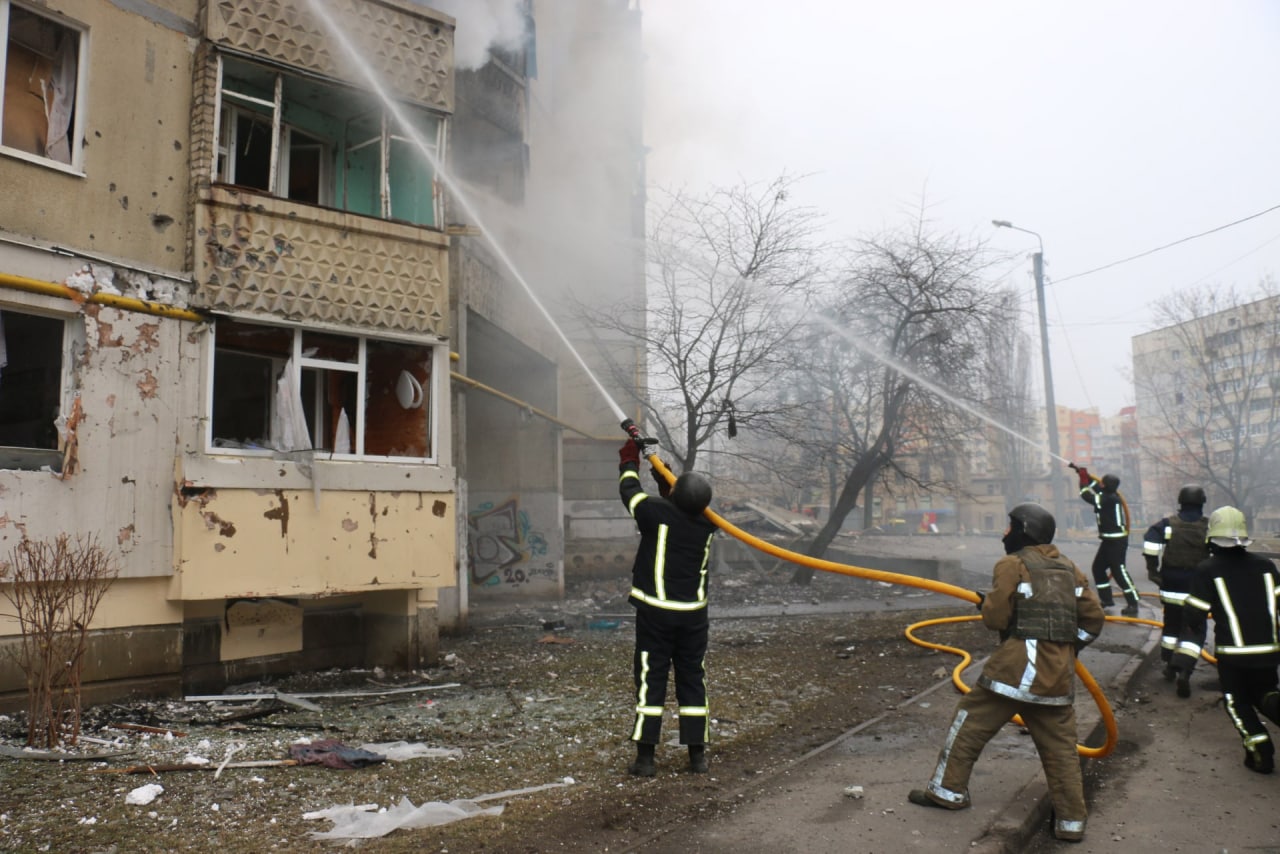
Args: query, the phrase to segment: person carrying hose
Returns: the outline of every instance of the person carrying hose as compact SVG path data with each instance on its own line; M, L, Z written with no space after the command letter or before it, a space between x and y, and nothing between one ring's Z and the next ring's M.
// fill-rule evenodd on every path
M1166 681L1176 681L1176 693L1180 698L1190 697L1190 677L1197 659L1189 656L1175 656L1184 622L1184 604L1190 590L1196 566L1210 556L1206 536L1208 521L1203 512L1206 496L1205 490L1199 485L1189 484L1181 488L1177 497L1179 508L1176 514L1160 519L1150 527L1144 535L1143 552L1149 579L1157 584L1163 609L1163 624L1161 640L1161 657L1164 663L1163 675Z
M1106 474L1100 480L1092 476L1085 466L1070 465L1078 473L1081 498L1094 509L1100 543L1094 558L1091 569L1101 603L1104 608L1114 607L1115 603L1111 583L1112 578L1118 584L1127 606L1121 612L1124 617L1138 616L1138 594L1126 566L1126 558L1129 532L1125 509L1118 495L1119 478L1113 474Z
M711 542L718 528L703 515L713 495L709 481L693 471L682 473L672 486L655 470L660 496L649 496L642 488L638 471L641 440L632 438L619 449L620 498L635 521L641 537L632 572L632 586L629 599L636 612L633 674L636 691L636 716L630 739L637 744L637 755L627 771L635 776L656 776L656 746L659 742L669 673L674 670L680 742L688 747L689 769L697 774L709 771L705 748L710 733L704 660L709 641L708 576Z
M988 660L974 688L959 700L933 775L923 789L910 790L907 800L917 805L957 810L971 806L968 784L974 764L989 741L1015 715L1019 715L1033 738L1046 778L1054 810L1053 831L1057 840L1083 840L1087 815L1077 741L1074 695L1076 653L1099 636L1106 617L1084 574L1051 543L1057 526L1053 516L1040 505L1025 503L1012 508L1003 542L1006 554L994 566L991 592L978 595L984 626L1000 633L1001 643Z

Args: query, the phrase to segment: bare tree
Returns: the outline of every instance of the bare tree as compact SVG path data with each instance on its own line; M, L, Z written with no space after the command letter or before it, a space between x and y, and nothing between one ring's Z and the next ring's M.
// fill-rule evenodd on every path
M51 541L35 541L24 538L13 548L10 561L0 565L0 595L12 605L21 631L21 642L13 654L26 679L28 694L28 745L47 747L76 743L80 733L81 681L88 644L88 627L101 600L119 572L112 558L91 536L74 540L62 533Z
M823 555L866 486L890 472L924 490L948 478L959 439L974 430L976 403L984 398L983 352L993 328L1007 320L1003 300L985 284L984 275L992 262L982 243L931 234L922 215L911 228L857 243L822 324L827 328L814 330L813 351L824 348L822 369L813 372L826 386L826 395L812 405L838 419L836 456L842 468L828 520L805 550L811 556ZM802 566L793 574L794 583L808 584L814 571ZM914 457L912 466L902 464L907 456Z
M1212 286L1178 292L1152 306L1162 328L1141 337L1135 348L1135 383L1146 482L1157 490L1154 496L1173 496L1182 482L1200 481L1217 502L1233 504L1251 519L1260 509L1280 504L1280 297L1273 280L1261 281L1254 296L1244 297L1231 288Z
M629 342L647 354L648 383L638 383L625 362L610 360L617 386L629 390L645 414L646 427L676 455L680 470L691 470L715 433L765 415L757 410L737 412L735 400L754 397L776 378L776 369L802 316L804 294L817 273L815 237L819 227L816 213L791 201L795 179L784 176L762 185L745 184L696 195L683 192L659 193L649 217L647 303L595 308L580 306L579 311L600 337Z

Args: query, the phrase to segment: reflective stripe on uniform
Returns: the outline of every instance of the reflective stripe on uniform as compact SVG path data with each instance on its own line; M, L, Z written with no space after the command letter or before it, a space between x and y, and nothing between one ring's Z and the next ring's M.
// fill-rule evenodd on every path
M708 708L704 706L680 706L678 709L678 714L682 716L704 716L708 715Z
M707 608L706 600L691 602L661 599L646 593L638 587L631 587L630 596L649 605L667 610L680 611L692 611Z

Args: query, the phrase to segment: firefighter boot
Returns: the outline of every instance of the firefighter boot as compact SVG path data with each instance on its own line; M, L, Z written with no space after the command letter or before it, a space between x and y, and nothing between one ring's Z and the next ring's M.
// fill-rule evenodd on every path
M1263 774L1271 774L1274 769L1274 746L1268 741L1263 742L1246 748L1246 753L1244 763L1246 767L1253 771Z
M689 762L690 771L694 773L707 773L709 769L708 762L705 749L705 745L699 744L688 746Z
M1191 693L1190 683L1189 680L1191 675L1189 670L1185 668L1178 668L1176 679L1176 693L1179 698L1189 698Z
M637 753L636 758L627 769L630 774L642 777L654 777L656 773L655 752L655 744L637 743Z
M1121 615L1125 617L1138 617L1138 599L1136 596L1130 597L1126 596L1126 606L1121 610Z
M1165 660L1162 672L1162 676L1165 682L1173 682L1177 675L1177 670L1171 660Z

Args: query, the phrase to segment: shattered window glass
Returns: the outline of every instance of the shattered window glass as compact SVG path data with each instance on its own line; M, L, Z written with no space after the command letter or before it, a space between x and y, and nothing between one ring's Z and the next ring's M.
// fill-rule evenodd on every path
M220 318L215 329L211 446L220 451L259 452L316 451L343 458L381 457L420 460L433 457L433 396L438 380L432 376L433 346L277 327Z
M61 413L63 362L64 323L61 319L0 308L0 456L0 468L37 468L52 461L59 447L57 420ZM13 449L40 449L55 452L51 455L18 454Z
M0 0L0 31L8 31L2 47L4 74L3 112L0 118L0 145L38 157L69 165L76 161L79 150L77 121L82 105L76 89L84 33L37 13Z
M441 201L435 187L434 161L439 155L445 127L443 117L419 107L400 103L394 111L385 109L373 95L346 86L285 74L259 64L223 56L219 100L219 127L217 153L213 172L216 180L307 203L326 205L369 216L431 226L439 225ZM401 118L409 127L398 127Z

